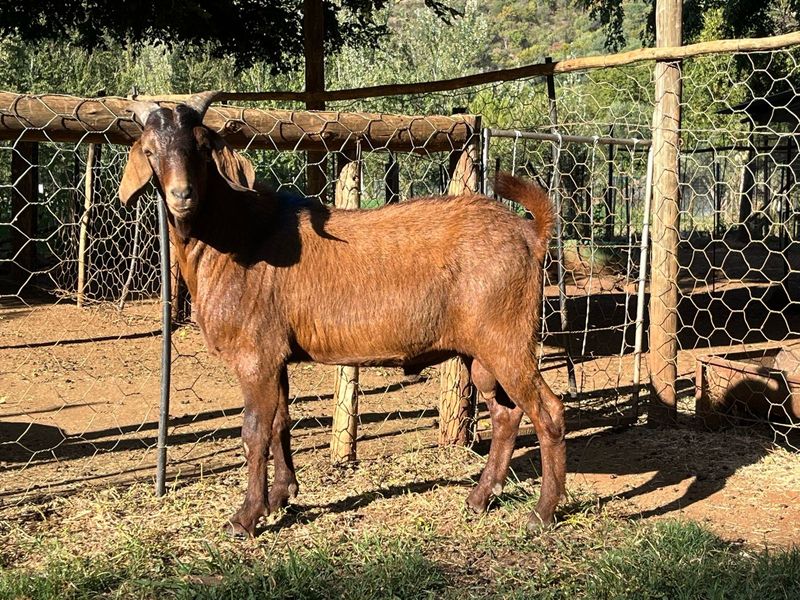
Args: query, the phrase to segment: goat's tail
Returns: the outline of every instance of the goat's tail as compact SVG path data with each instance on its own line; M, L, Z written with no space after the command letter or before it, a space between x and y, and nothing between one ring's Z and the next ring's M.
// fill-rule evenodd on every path
M533 215L535 228L537 236L537 245L535 249L536 257L539 261L543 260L548 248L549 242L552 236L556 218L556 211L545 190L538 185L530 181L523 180L504 172L499 172L496 177L494 189L499 196L518 202Z

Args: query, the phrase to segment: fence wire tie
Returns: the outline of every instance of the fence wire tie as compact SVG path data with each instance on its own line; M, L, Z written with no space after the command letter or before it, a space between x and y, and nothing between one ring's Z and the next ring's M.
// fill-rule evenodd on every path
M514 129L514 141L512 151L512 165L511 172L512 176L515 175L516 166L517 146L519 139L521 139L522 134L523 133L519 130Z

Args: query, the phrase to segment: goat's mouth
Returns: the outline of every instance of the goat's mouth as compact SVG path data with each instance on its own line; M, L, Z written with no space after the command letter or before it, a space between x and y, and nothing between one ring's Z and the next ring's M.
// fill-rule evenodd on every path
M174 217L179 220L187 220L193 215L194 211L194 207L188 207L186 208L172 208L170 209Z
M196 209L196 203L192 201L187 202L185 201L179 201L175 202L167 202L169 210L175 219L185 221L191 218Z

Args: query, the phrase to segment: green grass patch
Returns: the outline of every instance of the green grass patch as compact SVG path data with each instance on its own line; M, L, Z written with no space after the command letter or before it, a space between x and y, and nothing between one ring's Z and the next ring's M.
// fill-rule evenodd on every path
M763 600L800 598L800 550L754 551L724 541L694 522L668 521L649 525L628 525L622 543L593 551L590 545L575 545L570 550L584 554L578 557L553 556L552 561L561 563L561 569L553 569L551 565L541 564L524 576L519 573L504 571L497 596L520 599L537 598L635 599L692 600L747 600L756 598ZM561 552L569 552L570 548L564 547Z
M586 591L588 596L602 598L660 598L674 600L687 599L754 599L800 598L800 551L754 552L725 542L695 523L689 522L665 522L641 530L620 548L606 552L595 562L587 580Z
M0 599L78 599L104 597L121 598L232 599L315 599L338 598L364 600L390 598L431 598L446 586L446 580L440 568L424 556L419 546L412 542L371 538L358 538L285 553L272 559L266 552L256 558L230 551L224 554L210 547L208 559L190 564L156 550L151 554L143 554L135 545L121 549L112 556L81 558L66 556L54 548L42 568L9 570L0 574Z

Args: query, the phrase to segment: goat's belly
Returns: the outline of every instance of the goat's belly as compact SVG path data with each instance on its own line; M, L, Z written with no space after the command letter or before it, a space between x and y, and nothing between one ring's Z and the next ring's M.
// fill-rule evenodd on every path
M410 367L424 367L440 363L457 355L455 351L441 350L442 351L429 352L414 356L401 356L353 355L342 354L334 355L311 355L300 352L296 358L300 361L310 360L314 362L331 365L356 366Z
M424 363L434 364L438 356L444 359L456 353L445 347L439 337L433 332L396 324L383 328L346 327L322 326L318 323L316 327L295 333L296 347L295 352L300 358L326 364L342 365L385 366L401 366Z

